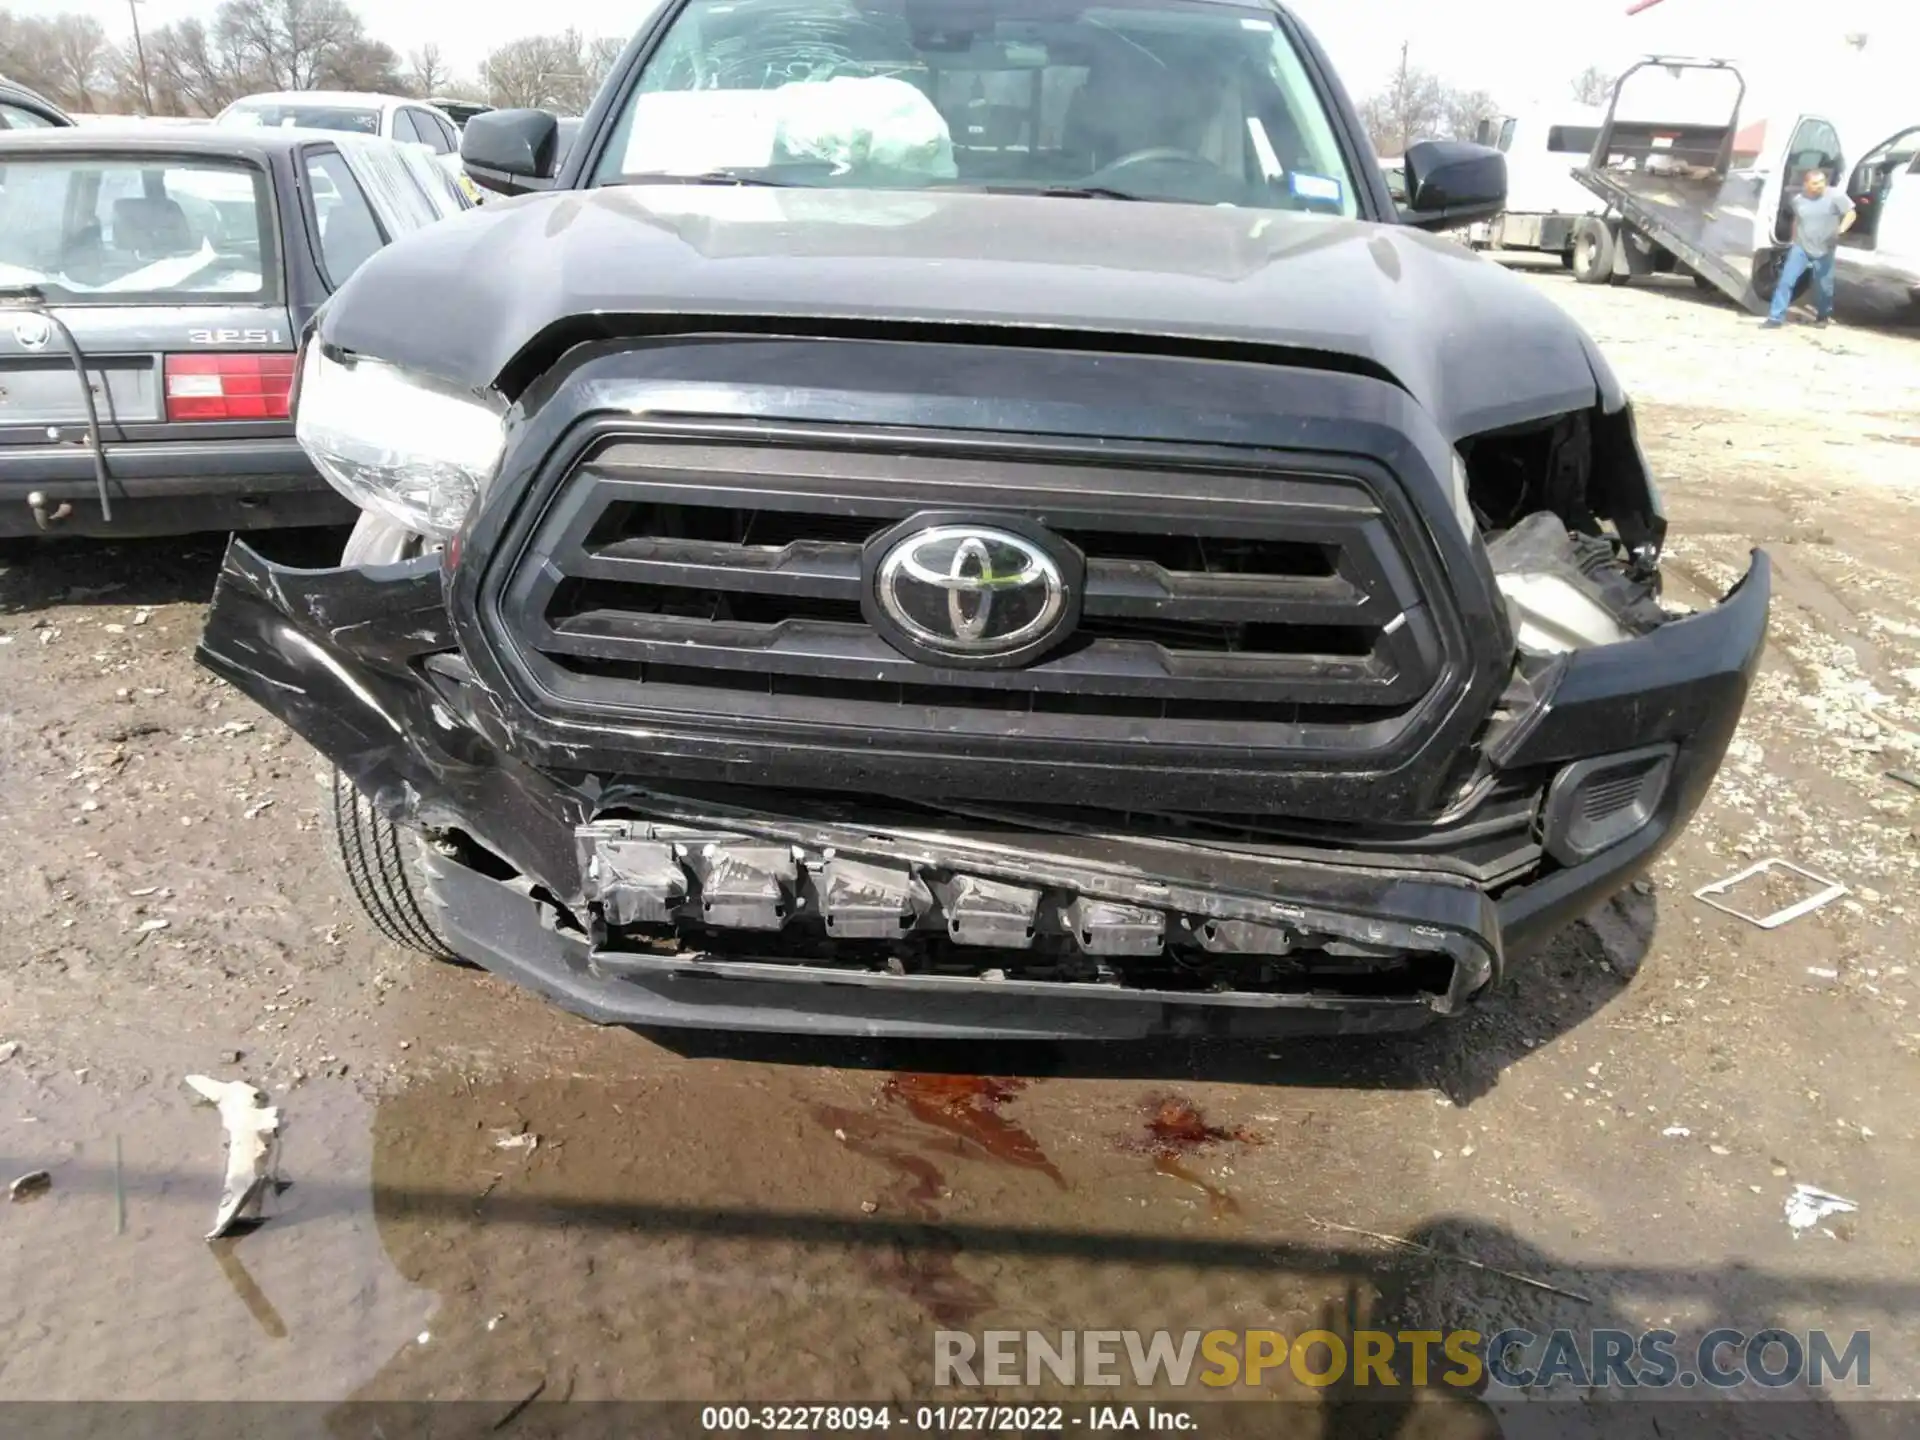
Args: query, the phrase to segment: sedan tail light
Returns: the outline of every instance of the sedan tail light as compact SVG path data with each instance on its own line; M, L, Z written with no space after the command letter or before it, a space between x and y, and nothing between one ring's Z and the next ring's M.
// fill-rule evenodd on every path
M177 354L165 356L164 373L167 421L200 421L284 420L290 417L290 396L297 359L291 354Z

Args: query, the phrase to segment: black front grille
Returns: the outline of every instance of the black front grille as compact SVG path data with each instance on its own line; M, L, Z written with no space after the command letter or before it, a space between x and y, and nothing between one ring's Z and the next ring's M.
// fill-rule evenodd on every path
M863 729L1217 746L1367 749L1390 740L1437 685L1444 660L1436 626L1389 518L1361 479L1345 474L1299 474L1225 464L1172 466L1140 453L1052 456L918 450L621 438L598 445L561 484L500 593L509 636L535 679L553 695L598 709L740 717ZM1034 666L1009 670L956 670L920 663L896 651L861 616L862 543L905 518L927 511L1025 516L1078 548L1087 559L1084 612L1073 638Z

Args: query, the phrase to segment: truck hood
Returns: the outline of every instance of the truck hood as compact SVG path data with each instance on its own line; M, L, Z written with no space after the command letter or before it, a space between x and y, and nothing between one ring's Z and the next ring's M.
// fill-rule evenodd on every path
M1409 228L1287 212L1176 204L965 193L655 185L529 196L487 206L405 237L368 260L325 308L321 333L326 342L478 390L493 386L516 356L555 325L583 315L724 322L730 316L1018 327L1271 347L1383 372L1418 400L1450 439L1617 399L1618 388L1588 337L1548 299L1459 244Z

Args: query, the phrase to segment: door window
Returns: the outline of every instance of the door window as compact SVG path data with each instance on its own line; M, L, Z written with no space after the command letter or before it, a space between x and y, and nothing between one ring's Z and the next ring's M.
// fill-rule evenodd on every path
M1841 184L1843 157L1839 136L1830 123L1815 116L1801 119L1793 132L1782 177L1782 188L1775 221L1775 239L1783 244L1792 234L1793 216L1791 206L1792 198L1802 189L1807 173L1817 169L1824 172L1830 185Z
M1848 181L1847 191L1857 210L1855 226L1843 238L1843 243L1870 247L1877 233L1879 218L1884 209L1893 178L1900 171L1920 161L1920 125L1900 132L1868 153L1854 170Z
M324 276L330 289L336 289L385 243L383 236L365 194L342 153L330 148L309 151L305 158L305 171L314 212L315 226Z
M398 116L401 132L398 138L405 140L414 140L427 145L437 154L448 154L452 147L441 133L432 116L424 111L408 108L400 111Z
M53 128L53 121L33 111L9 104L0 104L0 129L28 129Z

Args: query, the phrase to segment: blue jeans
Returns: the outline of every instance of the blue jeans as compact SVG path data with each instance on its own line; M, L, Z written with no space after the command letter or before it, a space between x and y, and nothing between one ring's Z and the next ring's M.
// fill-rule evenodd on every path
M1821 257L1812 257L1796 243L1791 247L1785 260L1771 301L1770 320L1777 323L1785 320L1795 287L1802 275L1810 271L1813 277L1816 316L1824 320L1832 315L1835 296L1835 256L1832 251Z

